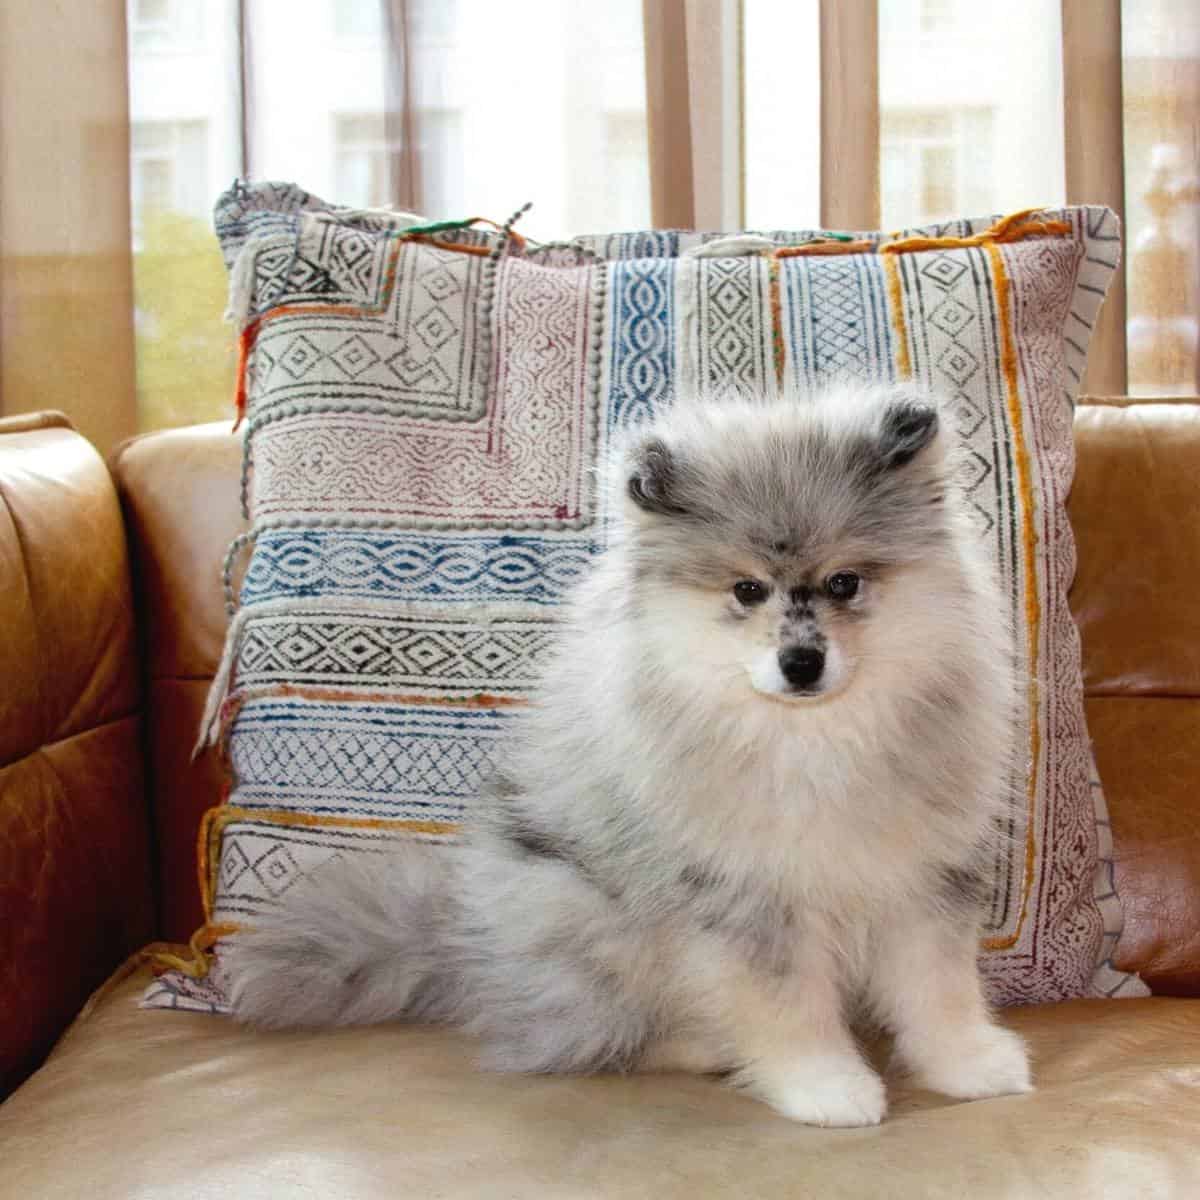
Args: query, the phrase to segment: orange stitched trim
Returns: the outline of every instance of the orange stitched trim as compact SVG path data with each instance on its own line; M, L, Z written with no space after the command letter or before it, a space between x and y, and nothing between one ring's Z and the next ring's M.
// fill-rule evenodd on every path
M1034 220L1031 215L1042 210L1035 208L1020 211L1006 216L981 233L967 237L947 237L933 238L916 236L886 243L879 247L880 254L896 254L932 249L968 248L1017 241L1030 236L1068 234L1072 231L1069 223L1057 220Z
M1041 746L1037 676L1039 657L1040 604L1036 588L1036 559L1037 535L1035 523L1030 460L1024 434L1018 389L1017 356L1011 326L1009 278L1000 249L995 243L985 246L993 271L1000 329L1001 361L1005 382L1007 408L1013 432L1013 452L1023 510L1022 548L1025 579L1025 611L1028 628L1029 681L1030 764L1027 782L1027 827L1022 902L1015 933L1009 938L988 938L983 943L987 949L1010 948L1019 938L1025 921L1034 872L1035 834L1035 798Z
M259 322L256 318L245 326L238 338L238 356L235 377L235 404L236 418L232 432L236 432L245 416L247 400L246 374L249 354L257 334Z
M263 810L226 806L216 810L213 823L222 827L235 820L254 820L287 827L318 828L381 829L440 835L452 834L460 828L457 822L424 821L420 820L329 816L281 810Z
M243 698L263 696L289 696L325 700L347 700L384 701L412 706L427 706L461 708L526 707L530 702L524 698L499 696L486 693L480 693L463 697L439 697L383 692L368 693L332 688L326 688L297 684L272 684L260 689L245 689L238 695Z
M204 978L211 965L211 947L219 939L240 931L244 927L234 922L212 922L220 844L225 826L235 820L256 820L289 827L321 828L386 829L443 836L455 833L459 829L458 823L396 819L332 817L275 810L257 810L231 806L226 802L207 810L201 821L197 841L197 858L205 922L193 935L188 944L190 957L164 952L153 953L153 961L162 967L176 969L194 979Z
M207 810L202 816L197 829L196 846L196 858L197 880L205 922L211 921L212 886L210 876L210 863L212 859L209 841L214 815L222 810L227 803L230 792L229 782L222 783L220 800L218 805Z
M471 219L470 224L485 224L502 233L505 231L505 226L488 218L477 217ZM518 248L523 251L526 246L526 239L509 225L507 232L510 239L515 242ZM454 247L446 246L447 250Z
M489 257L493 252L492 247L474 245L462 243L442 243L429 235L419 234L402 235L402 240L432 245L443 250L457 252L482 257Z
M227 922L216 924L207 923L194 933L188 944L191 957L187 958L171 953L161 951L154 954L154 962L164 967L177 970L194 979L202 978L207 975L211 965L211 947L217 940L239 931L240 925Z
M896 345L895 359L897 372L900 379L909 380L912 376L912 370L907 331L903 308L903 293L898 262L893 254L883 258L884 271Z
M311 828L341 828L394 829L407 832L445 835L458 831L458 823L416 820L328 816L283 810L249 809L224 803L209 809L202 819L199 853L202 859L202 898L206 925L211 924L221 841L224 827L232 821L241 819L263 821L280 826Z
M876 244L867 240L850 241L829 240L811 242L798 245L781 247L774 252L778 258L809 256L872 253L876 252Z
M228 810L228 787L226 787L220 804L206 811L202 817L197 835L197 864L203 912L206 924L211 923L220 836L220 814Z
M1005 216L983 232L967 237L911 237L877 243L865 239L853 241L819 240L794 246L781 247L774 251L776 258L877 253L887 256L923 250L965 248L1018 241L1031 236L1065 235L1071 233L1071 225L1066 221L1033 219L1033 215L1043 210L1031 208Z
M782 326L782 316L779 265L776 255L769 255L768 260L768 287L772 329L772 344L775 374L777 385L782 387L785 367L785 347Z

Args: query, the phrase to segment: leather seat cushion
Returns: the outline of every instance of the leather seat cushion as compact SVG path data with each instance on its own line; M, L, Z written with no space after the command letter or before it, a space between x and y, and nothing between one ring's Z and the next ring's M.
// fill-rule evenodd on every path
M709 1079L676 1075L584 1078L498 1076L474 1069L471 1043L457 1034L400 1025L332 1032L262 1035L201 1014L140 1010L135 1006L148 977L140 967L88 1007L41 1070L0 1110L1 1193L14 1196L88 1195L93 1200L169 1197L455 1197L598 1196L696 1199L705 1196L1070 1197L1200 1195L1200 1000L1081 1001L1005 1011L1004 1020L1027 1036L1034 1052L1038 1090L1031 1095L964 1104L893 1083L891 1116L877 1129L846 1131L800 1127Z

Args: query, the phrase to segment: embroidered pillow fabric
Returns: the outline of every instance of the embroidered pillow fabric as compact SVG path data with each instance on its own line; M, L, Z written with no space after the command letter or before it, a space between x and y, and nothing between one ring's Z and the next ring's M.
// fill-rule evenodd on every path
M621 234L538 248L515 237L331 207L289 185L237 186L218 203L217 228L232 275L232 307L241 329L248 557L220 675L214 683L208 733L222 742L232 776L229 799L206 818L201 867L208 924L193 943L197 956L158 978L148 1005L222 1009L219 966L205 979L206 946L286 898L294 881L334 855L379 852L392 837L452 838L534 681L564 593L603 547L605 522L591 485L591 469L618 429L702 392L800 393L830 376L917 381L945 400L945 418L967 449L966 489L980 534L995 557L1011 609L1023 689L1014 777L1022 781L1008 845L995 858L981 963L992 999L1003 1004L1146 992L1138 979L1115 971L1110 956L1121 927L1104 807L1084 724L1078 636L1066 603L1076 553L1064 506L1073 471L1072 410L1095 317L1119 252L1118 224L1108 209L1080 208L951 223L898 235L791 232L737 237L671 232Z

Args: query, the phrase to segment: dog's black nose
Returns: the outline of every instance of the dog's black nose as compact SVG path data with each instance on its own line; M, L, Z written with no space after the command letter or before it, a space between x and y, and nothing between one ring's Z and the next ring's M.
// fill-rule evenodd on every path
M792 646L781 651L779 655L779 667L788 683L797 688L811 687L820 677L824 670L825 656L822 650L809 646Z

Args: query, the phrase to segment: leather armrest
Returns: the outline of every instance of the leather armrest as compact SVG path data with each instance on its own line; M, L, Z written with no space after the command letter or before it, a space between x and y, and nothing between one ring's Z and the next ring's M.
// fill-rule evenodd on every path
M154 935L149 823L143 777L136 639L125 536L114 486L98 453L57 413L0 420L0 750L0 1098L37 1066L89 994L121 960Z
M124 512L142 640L148 802L152 808L159 893L158 922L162 938L185 942L203 919L195 866L197 829L204 811L221 801L225 772L213 749L191 760L207 692L222 651L228 622L222 588L222 563L231 540L244 529L238 496L243 441L225 422L147 433L124 444L111 456L110 465Z

